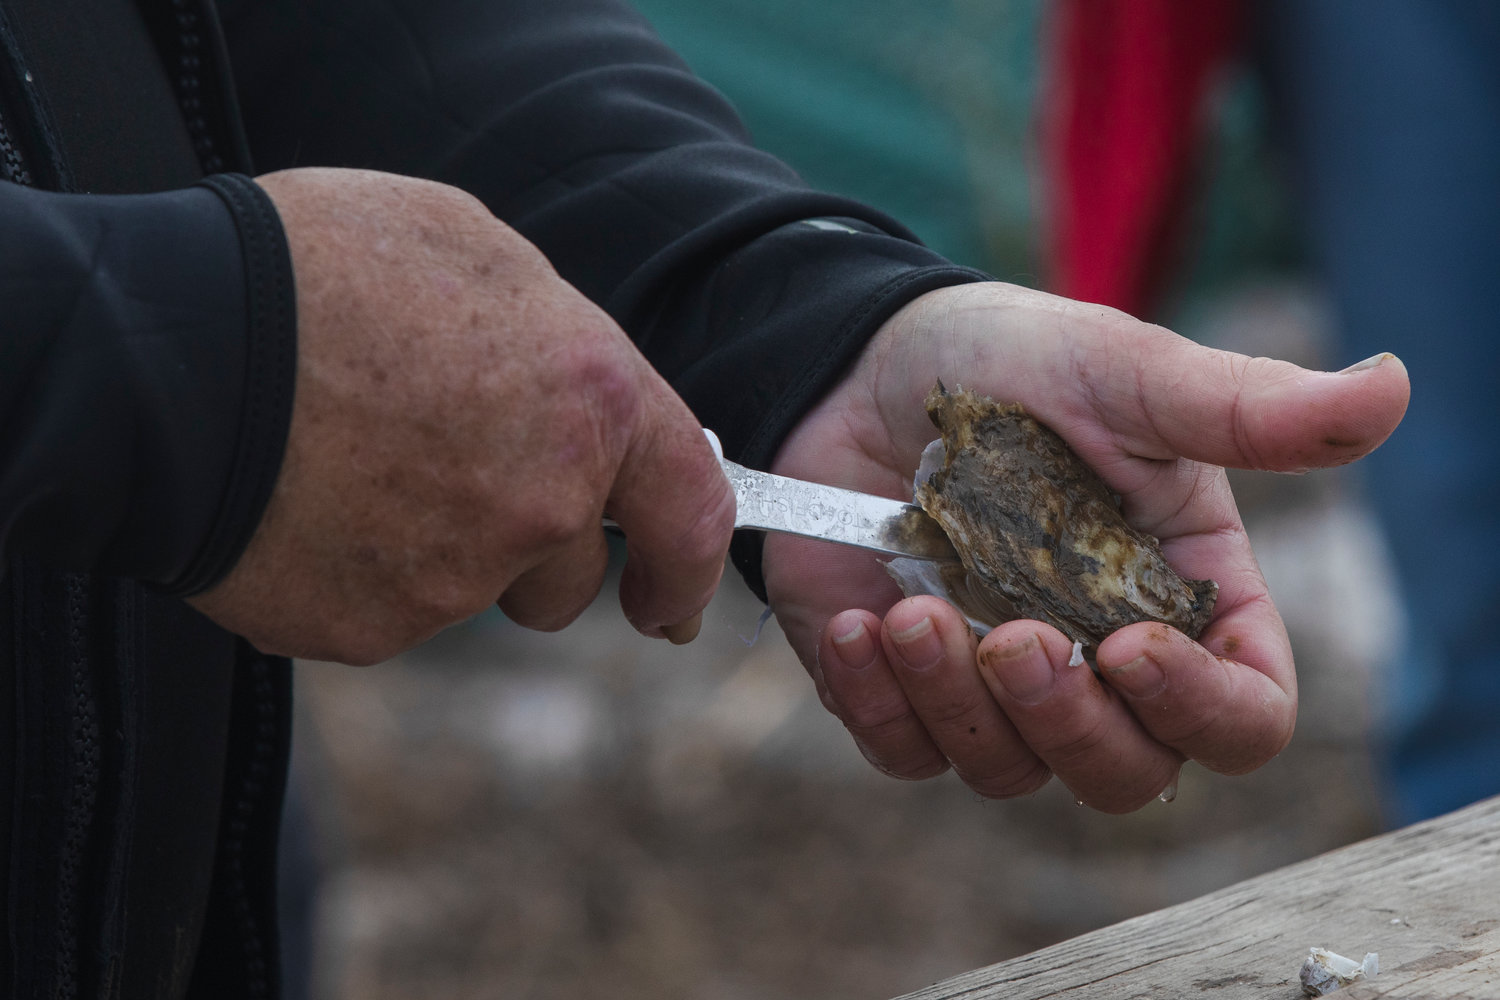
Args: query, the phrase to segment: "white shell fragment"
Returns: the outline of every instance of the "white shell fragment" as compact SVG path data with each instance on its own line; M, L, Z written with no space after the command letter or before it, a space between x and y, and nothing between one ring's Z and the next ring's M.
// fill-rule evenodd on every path
M1075 641L1073 645L1068 665L1070 667L1083 666L1086 662L1083 652L1083 643L1079 641Z
M1315 997L1325 995L1362 978L1369 978L1378 974L1378 953L1367 953L1361 963L1322 948L1315 947L1310 949L1308 958L1303 962L1299 977L1305 995Z

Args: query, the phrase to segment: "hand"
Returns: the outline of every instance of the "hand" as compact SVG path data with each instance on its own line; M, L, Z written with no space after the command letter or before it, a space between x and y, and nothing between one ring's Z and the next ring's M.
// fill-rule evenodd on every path
M1057 630L1034 620L1005 623L978 643L953 607L935 598L904 599L870 554L778 535L766 540L764 566L770 604L815 681L825 705L843 721L870 762L892 775L917 780L952 768L980 794L1002 798L1035 791L1056 774L1083 803L1115 813L1140 807L1173 782L1184 758L1224 773L1245 773L1270 759L1290 740L1297 705L1290 644L1251 551L1221 465L1288 472L1348 463L1376 448L1401 420L1410 391L1404 367L1392 356L1345 374L1313 373L1287 363L1211 350L1116 312L997 283L955 287L923 295L887 322L848 375L783 444L772 471L909 500L914 469L923 446L936 437L922 403L936 378L1005 401L1018 401L1059 434L1121 495L1126 520L1161 539L1167 560L1186 578L1215 578L1220 586L1215 616L1197 643L1163 624L1140 623L1115 631L1096 650L1102 682L1085 666L1068 666L1072 643Z
M295 402L284 462L272 499L245 553L226 579L191 602L219 623L268 652L360 663L383 660L495 602L516 622L537 629L561 629L589 604L602 584L608 556L600 516L611 515L628 535L629 557L619 591L625 614L643 634L688 639L721 574L733 521L734 497L693 415L608 317L558 276L538 251L466 193L434 183L363 171L307 169L270 174L258 180L277 206L289 242L297 289L299 353Z

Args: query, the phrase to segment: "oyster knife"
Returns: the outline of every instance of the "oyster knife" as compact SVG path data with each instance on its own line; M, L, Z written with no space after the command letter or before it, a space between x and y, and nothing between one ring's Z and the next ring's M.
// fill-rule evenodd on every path
M721 457L721 465L736 495L736 527L782 532L854 546L886 554L934 561L958 561L958 555L940 525L918 506L886 498L750 469Z
M792 534L862 548L884 554L938 562L961 560L940 525L917 505L883 497L754 470L724 458L722 447L715 433L705 427L704 432L736 496L735 527ZM603 522L607 531L620 534L619 525L607 516Z

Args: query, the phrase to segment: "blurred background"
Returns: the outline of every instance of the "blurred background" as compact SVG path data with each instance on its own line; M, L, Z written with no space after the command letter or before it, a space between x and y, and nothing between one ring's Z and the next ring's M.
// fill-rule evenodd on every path
M525 632L491 612L390 663L364 670L300 663L289 899L311 920L313 951L292 953L316 998L699 998L703 1000L891 997L1374 834L1391 819L1369 746L1388 716L1377 694L1403 682L1389 665L1407 635L1388 544L1356 471L1294 477L1235 474L1242 512L1298 655L1303 705L1292 747L1256 774L1231 780L1188 766L1176 799L1118 818L1081 810L1057 784L1026 800L984 802L951 777L910 785L874 773L828 714L772 622L757 634L761 608L731 571L697 641L682 649L638 638L619 615L613 579L583 619L556 636ZM1089 69L1088 32L1134 32L1134 58L1173 61L1172 92L1194 100L1151 105L1176 145L1133 148L1170 168L1171 231L1137 237L1155 265L1149 280L1149 316L1205 343L1331 369L1351 364L1336 296L1317 277L1292 191L1295 174L1236 4L1219 4L1171 50L1150 48L1193 3L1097 4L1150 19L1059 28L1059 7L1033 0L642 0L637 4L691 65L738 104L757 142L788 160L814 185L858 197L890 212L951 258L1017 283L1056 288L1065 166L1038 110L1061 122L1082 91L1055 88ZM1072 177L1075 196L1118 188Z

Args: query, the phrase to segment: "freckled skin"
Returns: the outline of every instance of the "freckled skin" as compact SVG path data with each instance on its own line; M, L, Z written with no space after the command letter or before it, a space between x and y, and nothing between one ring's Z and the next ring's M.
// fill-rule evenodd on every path
M1218 585L1210 581L1185 581L1166 563L1157 540L1128 526L1110 490L1054 432L1038 423L1018 404L1001 404L963 390L949 392L939 382L925 401L929 415L944 436L945 464L918 491L917 501L941 524L953 540L971 576L1004 596L1022 617L1045 621L1091 648L1122 627L1140 621L1162 621L1196 639L1212 615Z
M538 250L462 191L427 181L365 171L308 168L259 177L285 230L295 278L298 337L295 401L279 478L256 532L230 574L190 602L200 611L265 652L360 664L383 660L496 603L518 625L549 630L563 627L592 602L605 578L611 558L599 520L606 507L626 531L630 551L619 589L623 613L644 634L678 639L707 603L720 578L732 528L733 496L693 414L612 319L559 276Z

